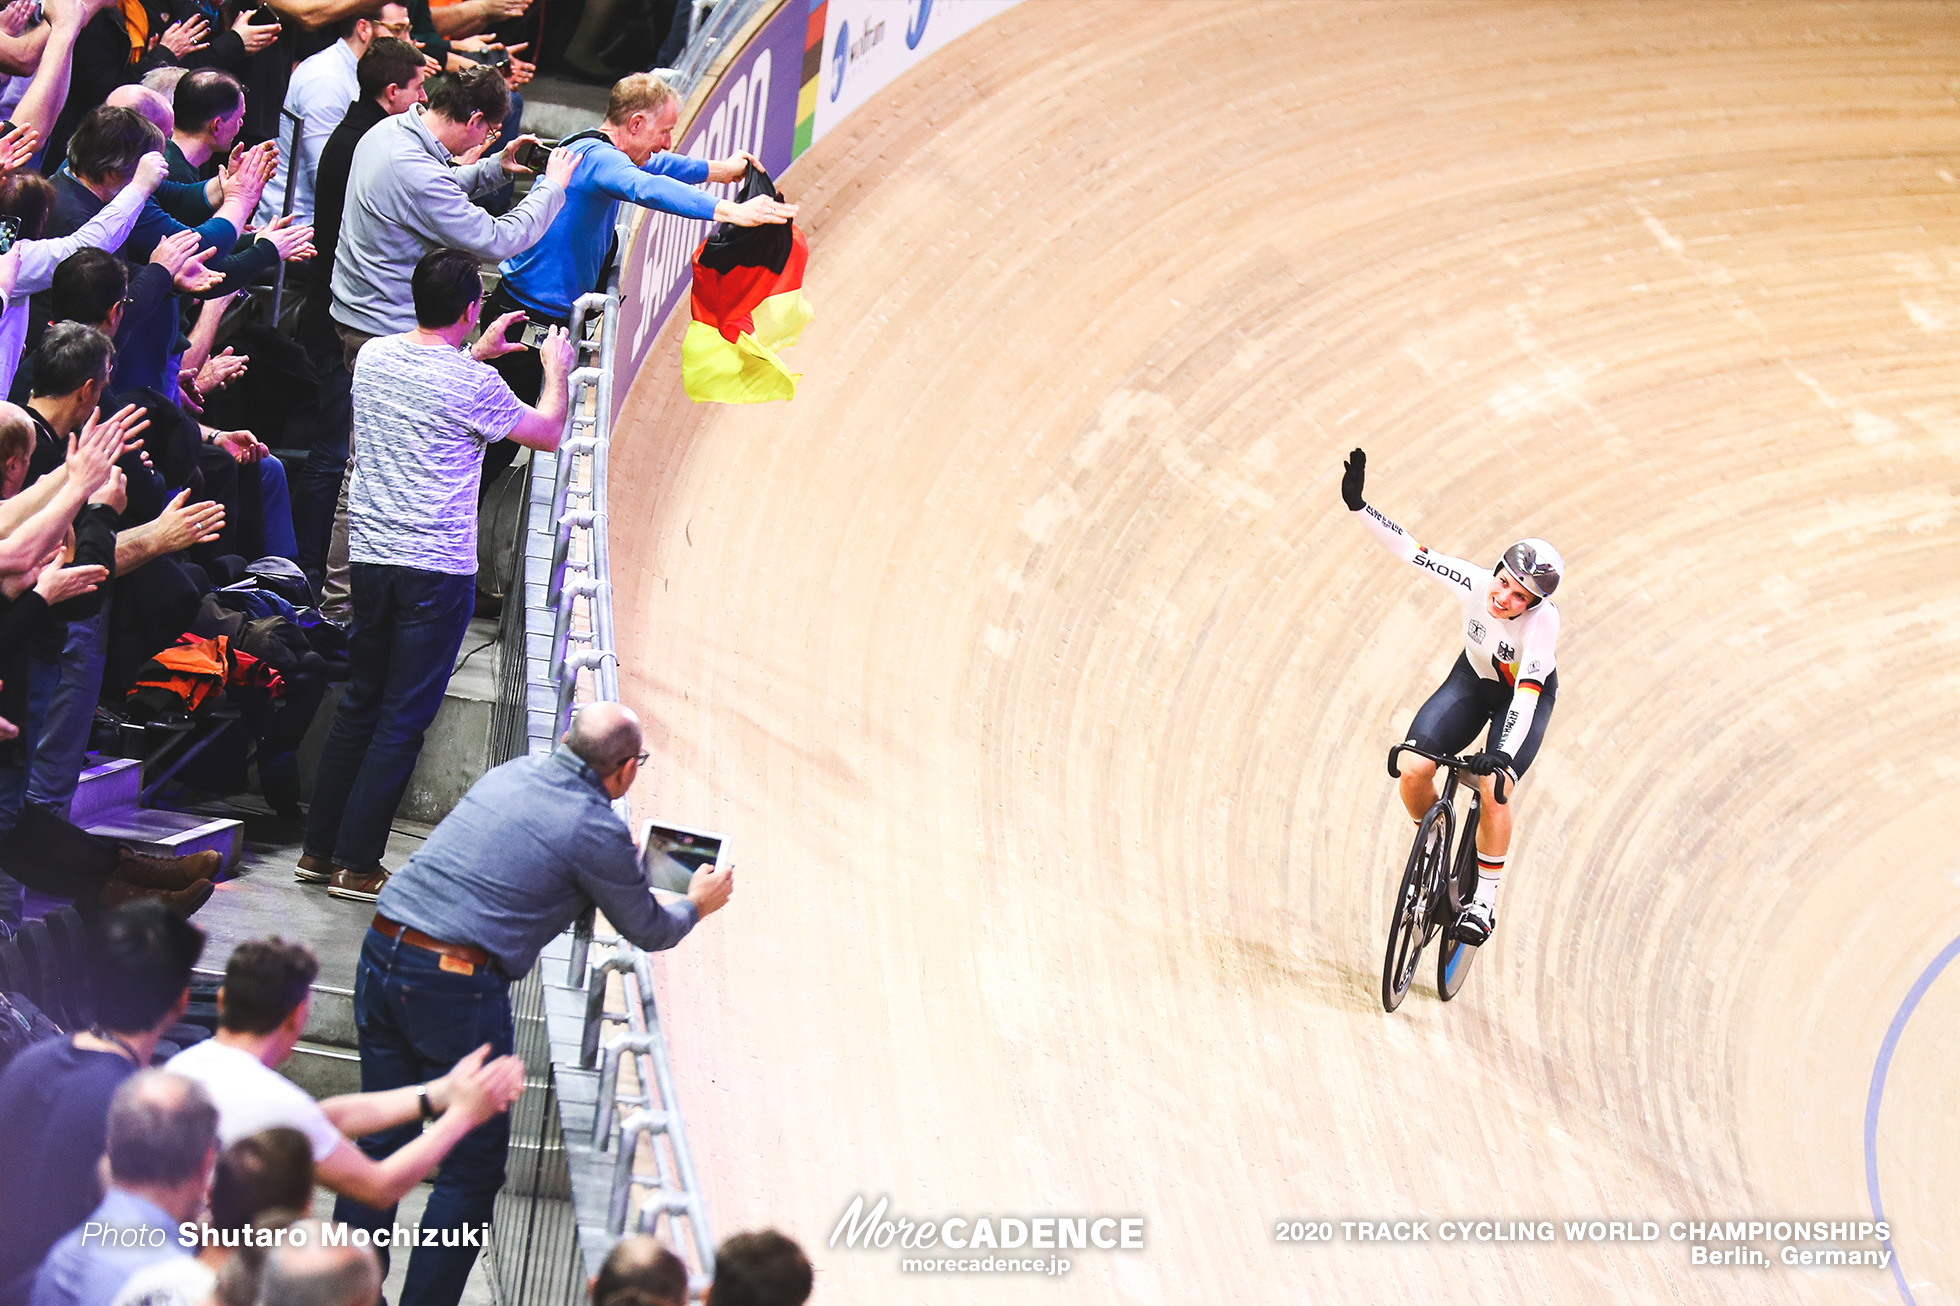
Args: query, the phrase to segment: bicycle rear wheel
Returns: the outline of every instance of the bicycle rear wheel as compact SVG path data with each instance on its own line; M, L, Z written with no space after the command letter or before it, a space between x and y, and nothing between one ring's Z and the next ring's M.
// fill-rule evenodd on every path
M1383 966L1381 995L1385 1011L1394 1012L1406 994L1434 926L1432 919L1432 899L1441 886L1441 871L1449 848L1453 813L1448 805L1439 801L1426 813L1418 829L1395 901Z
M1467 981L1478 948L1452 940L1446 931L1439 949L1436 980L1439 997L1444 1001L1450 1001L1459 993ZM1473 806L1460 840L1453 866L1453 878L1456 903L1467 904L1475 893L1478 879L1475 838L1478 812Z

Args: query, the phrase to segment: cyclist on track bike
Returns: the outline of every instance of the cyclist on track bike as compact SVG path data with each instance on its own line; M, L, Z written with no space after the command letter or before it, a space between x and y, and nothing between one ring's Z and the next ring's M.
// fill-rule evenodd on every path
M1357 447L1344 464L1342 500L1383 547L1452 591L1462 605L1464 649L1441 687L1428 698L1410 725L1408 743L1432 753L1456 756L1489 726L1484 749L1468 759L1482 794L1482 814L1476 833L1479 878L1475 896L1448 931L1450 939L1481 946L1494 930L1496 898L1512 837L1515 786L1537 754L1554 707L1557 688L1554 654L1561 619L1552 598L1565 566L1558 552L1542 539L1523 539L1508 547L1493 570L1429 551L1362 498L1367 455ZM1404 753L1400 763L1400 795L1411 818L1419 822L1437 798L1434 762ZM1493 776L1501 771L1507 778L1507 806L1493 802Z

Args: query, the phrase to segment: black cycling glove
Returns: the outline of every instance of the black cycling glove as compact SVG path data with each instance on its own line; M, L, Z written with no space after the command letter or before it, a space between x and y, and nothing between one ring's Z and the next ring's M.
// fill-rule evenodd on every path
M1480 776L1493 774L1499 772L1512 773L1514 759L1509 753L1499 750L1475 753L1467 758L1468 768L1472 773Z
M1350 511L1359 511L1366 505L1363 495L1366 461L1365 451L1356 447L1345 462L1341 488L1342 498Z

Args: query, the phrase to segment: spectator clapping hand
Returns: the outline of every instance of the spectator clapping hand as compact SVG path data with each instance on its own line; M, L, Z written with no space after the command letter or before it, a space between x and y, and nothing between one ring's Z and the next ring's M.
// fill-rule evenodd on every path
M125 452L122 416L133 411L140 414L146 412L131 406L113 418L105 420L93 414L81 431L70 435L64 467L70 482L92 495L108 479L117 459ZM140 448L140 440L134 446Z
M224 449L240 464L258 463L266 454L269 449L248 430L215 431L210 438L210 443Z
M19 37L33 25L36 9L35 0L13 0L4 9L0 9L0 30L10 37Z
M427 1084L431 1106L442 1112L457 1110L475 1123L480 1123L505 1110L524 1090L524 1066L519 1058L509 1055L489 1061L490 1045L483 1044L459 1060L449 1073Z
M49 606L92 592L109 577L107 568L97 565L43 567L34 588Z
M158 240L148 261L162 266L171 276L174 284L179 289L194 293L208 289L223 280L222 274L203 266L212 253L201 249L201 238L196 230L188 228Z
M18 727L4 718L0 718L0 743L18 737L19 731Z
M155 40L177 60L206 48L210 31L210 23L201 16L194 15L189 18L170 24Z
M109 477L88 499L89 504L109 507L119 515L127 510L127 477L121 467L114 467Z
M191 491L188 487L179 491L156 520L163 553L179 552L195 544L215 541L223 529L225 517L224 505L213 501L188 502Z
M254 25L251 20L254 10L250 8L242 8L230 30L242 40L247 55L255 54L274 43L281 33L281 26L277 21L264 25Z
M247 356L235 354L232 346L226 346L221 352L206 359L202 366L196 371L193 383L201 397L223 390L234 380L245 374L249 360Z
M278 159L278 147L274 141L265 141L249 147L241 143L234 146L224 164L219 170L216 179L219 183L219 195L213 204L221 204L250 157L255 154L265 156L267 160L265 164L268 176L276 170Z
M284 215L274 220L256 233L259 238L271 244L278 250L281 262L309 260L316 252L312 240L314 229L311 225L297 225L297 219L292 215Z
M226 202L241 197L247 210L254 207L276 169L278 154L277 146L269 140L233 156L237 159L237 167L226 166L224 189Z
M117 0L45 0L42 12L52 28L78 29L85 25L99 13L111 7Z
M528 48L529 42L523 42L505 47L506 54L510 56L510 63L505 73L506 79L512 89L517 89L530 82L536 74L536 63L527 62L517 57L518 52Z
M31 125L18 126L0 138L0 175L18 171L30 164L41 141L40 132Z

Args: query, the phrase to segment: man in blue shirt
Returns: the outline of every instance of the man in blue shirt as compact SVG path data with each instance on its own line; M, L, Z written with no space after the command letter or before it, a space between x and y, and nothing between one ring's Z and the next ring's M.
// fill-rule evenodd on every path
M501 263L501 293L510 300L509 308L486 305L486 318L518 310L534 321L565 325L575 300L598 287L621 201L691 218L747 226L782 223L796 216L796 208L765 196L738 204L698 190L696 186L739 182L752 159L746 152L715 162L669 152L681 102L673 88L650 73L636 73L621 80L611 89L606 120L598 129L566 139L558 148L581 155L585 161L568 187L564 205L536 244Z
M649 951L674 947L705 916L725 905L732 891L731 869L697 870L684 901L664 904L653 898L629 830L610 805L631 788L644 756L640 723L628 708L604 701L582 708L560 746L547 756L517 758L485 773L406 864L386 881L358 963L355 1002L364 1090L376 1091L416 1084L446 1071L460 1057L486 1041L495 1057L511 1053L514 1033L507 987L532 967L541 948L594 903L626 940ZM488 1222L503 1181L510 1121L500 1112L455 1145L441 1166L421 1223L426 1230ZM474 1248L420 1246L413 1252L399 1306L456 1306L476 1254ZM415 1137L416 1123L366 1135L358 1143L374 1160L383 1159ZM334 1219L368 1230L390 1226L394 1214L341 1198Z
M110 1306L126 1281L136 1272L165 1259L192 1255L177 1237L177 1226L202 1211L217 1150L217 1111L203 1087L190 1079L156 1070L142 1070L117 1089L110 1106L107 1137L110 1189L84 1222L56 1243L36 1274L30 1306Z
M501 263L502 282L484 307L483 320L493 323L513 312L538 325L567 325L575 300L598 288L609 256L620 203L629 202L690 218L746 226L783 223L795 217L797 207L763 196L739 204L695 188L740 181L752 158L745 152L715 162L669 152L682 104L676 91L649 72L621 78L612 88L605 121L599 128L567 139L557 148L580 155L585 160L568 188L564 205L537 244ZM535 350L506 355L494 364L521 399L534 403L542 380ZM493 469L486 460L486 482L508 464L514 448Z

